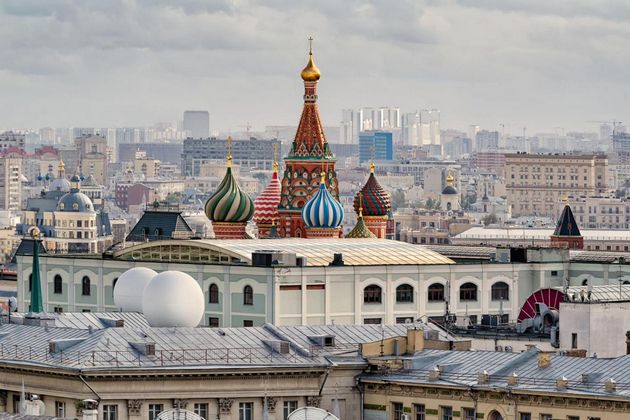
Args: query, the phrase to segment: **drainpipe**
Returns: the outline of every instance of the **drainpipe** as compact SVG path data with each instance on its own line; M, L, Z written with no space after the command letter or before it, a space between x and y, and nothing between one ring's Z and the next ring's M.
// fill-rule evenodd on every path
M85 379L82 374L79 374L79 378L92 392L97 398L97 400L100 404L101 398L101 397L89 384Z

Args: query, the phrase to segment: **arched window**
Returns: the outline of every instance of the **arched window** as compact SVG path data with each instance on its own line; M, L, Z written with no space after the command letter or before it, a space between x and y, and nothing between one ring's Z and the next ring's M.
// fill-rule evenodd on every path
M621 284L625 285L630 284L630 281L626 280Z
M209 303L214 304L218 304L219 302L219 289L217 285L213 283L209 287Z
M413 294L414 290L412 286L408 284L401 284L396 289L396 303L412 303L414 298Z
M91 294L91 282L89 277L88 276L84 276L82 279L82 295L85 296L90 296Z
M428 294L427 294L429 303L430 302L435 301L444 301L444 285L443 285L439 283L434 283L429 286L428 290Z
M588 279L584 279L582 282L582 286L587 286L588 284Z
M32 290L32 274L33 273L29 274L28 281L28 289L30 293Z
M380 286L374 285L369 285L364 290L364 303L382 303L382 290Z
M492 285L491 290L491 300L496 301L509 300L509 287L507 283L501 281Z
M477 286L473 283L467 282L469 283L464 283L460 288L459 293L460 297L460 301L477 301Z
M446 207L448 211L452 210L452 206L451 202L447 202L447 203Z
M53 283L53 290L54 294L62 294L62 277L58 274L54 276Z
M243 294L243 304L246 305L253 305L253 290L251 286L248 285L244 287Z

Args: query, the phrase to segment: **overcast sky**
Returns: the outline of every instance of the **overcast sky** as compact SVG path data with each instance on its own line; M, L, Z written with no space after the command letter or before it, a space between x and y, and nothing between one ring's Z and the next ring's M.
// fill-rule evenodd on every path
M302 85L298 75L307 58L307 36L313 35L316 62L322 72L318 99L325 125L338 125L343 108L394 105L406 111L430 107L441 109L442 126L464 129L472 122L493 130L504 123L508 132L520 133L526 124L529 134L561 127L597 131L597 125L586 121L617 118L627 122L630 93L630 1L562 0L385 0L377 1L323 0L304 2L296 0L241 1L163 0L0 0L0 127L87 126L140 126L162 121L177 121L185 109L208 109L213 130L241 130L248 120L258 129L268 125L297 125L301 108Z

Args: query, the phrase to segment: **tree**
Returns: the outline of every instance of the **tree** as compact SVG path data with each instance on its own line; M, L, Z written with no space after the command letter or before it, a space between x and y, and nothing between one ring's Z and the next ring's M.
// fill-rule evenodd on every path
M498 222L498 218L495 213L490 213L482 218L481 220L484 225L496 224Z
M401 207L405 207L407 204L406 198L404 192L399 189L392 192L391 196L392 210L396 210Z

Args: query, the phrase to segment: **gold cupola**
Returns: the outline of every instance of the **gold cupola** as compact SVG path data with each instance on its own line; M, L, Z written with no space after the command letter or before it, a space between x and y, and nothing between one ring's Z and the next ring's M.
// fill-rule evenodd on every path
M309 40L309 59L306 67L302 70L301 74L301 78L305 81L314 82L319 80L321 75L320 71L313 61L312 46L312 36Z

